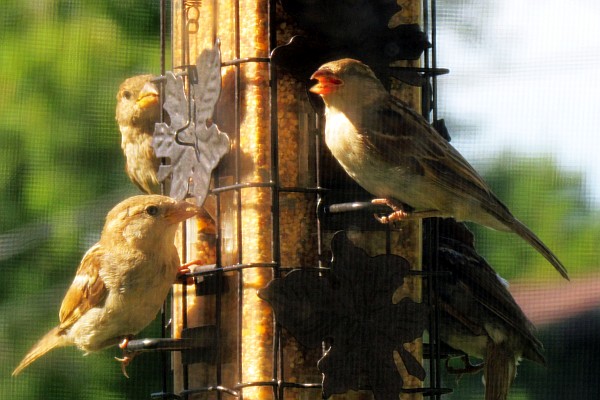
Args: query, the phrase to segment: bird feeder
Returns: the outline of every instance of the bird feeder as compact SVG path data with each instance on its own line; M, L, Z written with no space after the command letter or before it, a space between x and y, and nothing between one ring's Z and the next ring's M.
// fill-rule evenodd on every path
M202 205L207 213L188 224L182 236L182 252L186 260L196 260L186 282L173 287L170 340L155 348L174 351L165 373L162 392L153 394L153 398L220 398L271 399L341 398L414 399L446 393L439 383L435 312L430 313L429 296L423 293L423 280L434 275L421 271L424 229L421 222L403 222L396 226L381 225L372 214L386 211L369 203L372 197L347 177L324 146L322 104L307 91L310 75L320 64L338 57L359 58L373 67L392 93L429 117L435 101L435 70L432 66L432 15L427 5L416 1L397 6L396 2L326 2L255 0L172 0L171 7L172 71L165 71L161 77L164 120L155 130L155 150L164 160L158 175L170 183L164 189L173 197L190 197ZM342 327L349 310L357 310L358 336ZM402 333L388 345L377 332L389 328ZM380 310L371 306L381 303L396 319L374 318ZM421 336L426 328L430 332L429 350L424 352ZM356 291L383 297L364 301L354 297ZM427 226L425 235L435 233Z

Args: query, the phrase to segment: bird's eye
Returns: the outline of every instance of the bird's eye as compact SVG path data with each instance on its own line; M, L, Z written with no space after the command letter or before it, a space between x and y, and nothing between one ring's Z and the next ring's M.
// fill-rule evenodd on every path
M159 210L157 206L151 205L152 206L148 206L145 210L148 215L152 216L156 216L159 212Z
M131 92L126 90L126 91L123 92L123 97L127 99L130 99L132 95L132 93Z

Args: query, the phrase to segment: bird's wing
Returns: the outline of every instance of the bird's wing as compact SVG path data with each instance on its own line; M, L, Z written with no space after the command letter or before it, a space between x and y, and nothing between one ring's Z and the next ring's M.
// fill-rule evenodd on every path
M535 335L535 328L522 311L506 287L502 284L494 271L484 260L472 250L472 254L465 254L464 250L465 246L460 245L456 247L453 243L442 239L438 255L443 268L448 268L463 288L463 295L473 297L480 305L484 307L493 315L521 336L528 344L524 351L525 357L544 365L543 345ZM449 266L456 257L463 259L459 263Z
M443 238L438 254L442 260L444 267L449 267L454 276L465 284L474 298L492 313L532 342L540 343L531 333L533 326L522 311L506 287L500 280L495 272L484 259L473 250L450 239ZM461 258L461 262L456 262L456 258ZM453 264L447 260L453 260Z
M543 363L543 357L540 353L544 346L534 335L535 329L514 299L505 284L500 279L492 267L476 251L473 246L473 235L464 224L458 223L452 219L439 219L440 241L438 252L441 268L452 273L452 279L462 283L462 288L480 304L518 333L529 342L534 353L528 356L536 361Z
M492 193L483 179L460 153L435 131L422 116L397 99L391 98L389 102L372 114L373 121L364 121L363 130L367 132L368 139L373 147L378 149L382 155L391 163L403 163L407 166L412 166L413 170L437 186L442 188L458 197L464 197L466 192L484 204L491 201L501 203Z
M75 277L63 300L59 314L60 323L59 328L62 329L68 328L90 309L101 303L105 298L107 294L107 290L103 281L99 274L103 249L98 243L87 251L82 260L78 269Z

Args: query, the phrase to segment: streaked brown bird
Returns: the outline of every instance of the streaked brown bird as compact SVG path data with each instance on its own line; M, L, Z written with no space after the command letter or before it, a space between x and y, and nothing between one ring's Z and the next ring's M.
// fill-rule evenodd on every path
M512 231L524 239L549 261L564 278L569 279L565 267L546 245L527 227L513 216L509 210L492 192L488 185L460 153L438 134L422 116L389 94L369 67L354 59L342 59L324 64L311 76L319 82L309 90L321 96L325 104L325 141L333 155L345 170L356 182L373 195L382 198L376 201L390 205L396 211L381 220L386 222L411 216L416 218L435 217L453 217L460 221L472 221L500 231Z
M512 383L515 378L519 361L524 358L544 365L543 346L535 336L535 328L525 315L508 290L507 284L475 250L473 234L463 225L452 219L439 220L439 245L437 253L440 270L452 273L439 275L437 287L437 303L440 308L440 337L448 345L465 353L483 360L486 400L506 400Z
M126 199L117 205L108 213L100 240L85 253L73 281L64 298L59 313L59 325L51 330L32 348L13 372L14 377L33 362L53 349L73 344L87 354L120 343L125 347L127 341L150 323L156 316L177 276L180 266L180 261L174 242L175 234L179 223L198 213L200 208L183 201L179 202L165 196L155 195L141 195ZM129 360L126 356L122 361L123 371Z
M116 118L122 137L121 146L126 159L126 172L131 181L146 194L160 194L160 185L157 177L157 173L160 161L155 155L152 143L155 123L159 122L160 114L159 94L157 86L152 81L155 75L139 75L127 79L121 84L117 95Z

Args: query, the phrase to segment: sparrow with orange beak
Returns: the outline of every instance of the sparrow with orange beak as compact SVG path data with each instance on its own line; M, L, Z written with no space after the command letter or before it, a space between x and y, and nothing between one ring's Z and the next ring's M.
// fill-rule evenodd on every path
M343 59L323 64L311 77L319 82L309 90L321 96L325 104L325 141L333 155L345 170L356 182L373 195L383 199L375 202L388 204L396 211L389 216L382 218L383 222L401 218L452 217L460 221L469 220L497 230L514 232L526 241L548 260L564 278L568 279L567 271L561 262L543 242L527 227L513 216L509 210L492 192L488 185L460 153L438 134L421 115L390 95L369 67L354 59ZM410 214L406 211L406 206L415 211Z
M156 77L152 75L140 75L126 79L120 86L117 96L116 117L122 137L121 146L126 158L126 172L131 181L143 191L148 194L160 194L160 185L156 175L161 161L155 155L152 145L152 139L155 125L160 119L160 108L158 87L151 81Z
M37 359L55 348L71 345L76 346L87 354L120 343L120 347L125 348L128 340L148 325L156 316L177 276L180 266L180 261L174 242L176 230L180 223L198 213L200 209L194 205L183 201L179 202L165 196L155 195L141 195L126 199L117 205L109 212L99 241L85 253L73 281L64 298L59 313L59 324L51 330L32 348L13 372L14 377ZM123 373L131 358L125 356L122 360Z

